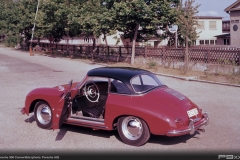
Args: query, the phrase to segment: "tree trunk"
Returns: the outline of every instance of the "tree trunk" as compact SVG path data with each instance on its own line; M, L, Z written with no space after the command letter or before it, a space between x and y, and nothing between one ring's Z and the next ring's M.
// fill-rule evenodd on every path
M69 53L69 31L67 31L67 56Z
M135 28L134 39L133 37L132 48L132 52L131 61L131 65L134 65L135 51L135 47L137 36L139 25L138 23Z
M185 57L185 67L184 71L185 69L184 73L187 74L188 70L188 65L189 61L188 56L189 58L188 53L188 36L186 36L186 44Z
M104 34L104 37L105 45L108 46L107 36Z
M96 40L95 35L93 39L92 38L93 42L93 49L95 49L96 45Z

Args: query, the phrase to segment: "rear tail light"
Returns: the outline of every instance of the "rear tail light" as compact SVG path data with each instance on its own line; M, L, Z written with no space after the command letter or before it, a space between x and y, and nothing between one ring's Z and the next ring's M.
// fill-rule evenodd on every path
M181 125L185 124L184 123L182 118L178 118L174 121L177 123Z

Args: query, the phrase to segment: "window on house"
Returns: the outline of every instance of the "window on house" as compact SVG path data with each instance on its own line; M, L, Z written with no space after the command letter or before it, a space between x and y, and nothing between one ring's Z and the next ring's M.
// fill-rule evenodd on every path
M216 25L216 21L209 21L209 29L217 29Z
M224 39L224 45L230 45L230 40L228 39Z
M214 45L214 40L210 40L210 44L213 45Z
M226 43L226 39L224 39L224 45L226 45L227 41Z
M231 20L231 23L239 23L239 20Z
M200 29L204 29L204 21L198 21L198 28Z
M209 40L205 40L205 44L209 45L207 44L209 44Z
M200 40L199 43L200 41L200 45L203 44L204 44L204 40Z

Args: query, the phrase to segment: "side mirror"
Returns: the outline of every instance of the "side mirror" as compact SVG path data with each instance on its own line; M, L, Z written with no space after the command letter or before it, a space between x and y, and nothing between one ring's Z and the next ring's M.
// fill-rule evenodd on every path
M72 85L73 80L70 80L68 83L69 87L73 86Z

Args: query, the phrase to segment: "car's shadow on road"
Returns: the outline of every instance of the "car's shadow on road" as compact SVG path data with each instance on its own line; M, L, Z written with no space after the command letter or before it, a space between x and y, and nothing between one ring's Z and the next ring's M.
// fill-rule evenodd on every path
M195 134L191 135L189 134L181 136L170 137L166 136L151 135L151 136L147 143L151 143L165 145L170 145L182 143L187 143L187 140L194 138L198 139L199 138L195 136L198 134L201 134L197 131L196 130Z
M24 120L26 123L31 123L35 121L35 116L33 114L32 116Z
M100 130L94 130L90 128L78 126L71 125L67 124L63 124L60 129L55 139L55 141L59 141L63 139L65 135L68 131L73 132L80 134L84 134L99 137L106 138L110 138L111 136L115 136L116 139L122 142L122 141L119 135L118 134L117 130L110 131ZM195 138L199 138L195 136L198 134L201 134L197 131L192 135L186 135L174 137L160 136L155 135L151 135L151 136L147 143L151 143L165 145L172 145L182 143L186 143L188 139Z
M84 134L94 136L105 138L110 138L110 137L115 135L115 131L96 130L94 130L90 128L78 126L71 125L69 124L63 124L60 129L55 139L55 141L59 141L63 139L65 135L68 131L71 132L75 132L79 134ZM117 132L116 133L117 135Z

